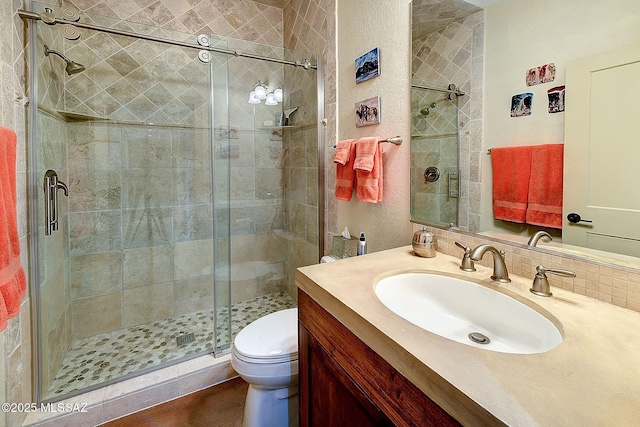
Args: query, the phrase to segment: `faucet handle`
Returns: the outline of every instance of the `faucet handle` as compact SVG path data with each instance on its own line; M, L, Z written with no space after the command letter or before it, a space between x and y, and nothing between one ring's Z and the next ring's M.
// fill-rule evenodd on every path
M474 265L474 261L472 260L470 256L472 249L457 241L454 244L464 250L464 252L460 267L460 269L464 271L470 272L477 271Z
M537 295L547 297L553 295L550 291L550 287L546 273L554 274L566 277L576 277L575 273L571 271L558 269L548 269L541 265L536 266L536 272L530 292L531 292Z

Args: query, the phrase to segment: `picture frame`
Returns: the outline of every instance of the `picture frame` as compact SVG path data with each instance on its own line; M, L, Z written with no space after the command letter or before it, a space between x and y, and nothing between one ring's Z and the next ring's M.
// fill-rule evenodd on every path
M533 93L521 93L523 94L513 95L511 102L510 117L520 117L527 116L531 115L533 100Z
M565 86L563 85L552 88L547 91L549 104L548 105L548 113L557 113L565 111Z
M376 77L380 75L379 48L376 48L355 59L355 76L357 84Z
M379 124L381 123L380 96L369 98L355 103L355 121L356 127L361 127Z
M556 68L554 63L551 63L532 68L527 71L525 80L527 86L532 86L536 85L550 82L554 81L556 72Z

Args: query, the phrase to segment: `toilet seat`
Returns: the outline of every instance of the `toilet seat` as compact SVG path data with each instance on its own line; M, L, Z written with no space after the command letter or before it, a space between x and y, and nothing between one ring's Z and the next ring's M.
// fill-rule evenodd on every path
M241 330L237 335L234 341L233 352L238 359L248 363L265 364L275 364L293 361L298 359L298 315L297 308L292 308L269 314L256 320Z

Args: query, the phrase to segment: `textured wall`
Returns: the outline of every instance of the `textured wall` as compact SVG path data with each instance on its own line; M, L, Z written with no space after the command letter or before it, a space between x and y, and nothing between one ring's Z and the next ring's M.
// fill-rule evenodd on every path
M339 140L369 136L390 137L399 134L405 142L399 147L388 144L384 156L384 200L376 204L359 202L354 198L349 202L338 201L336 228L330 231L339 233L347 225L352 235L362 232L367 233L368 251L373 252L406 244L411 241L411 226L409 222L409 168L410 134L409 89L411 44L410 39L410 4L409 0L392 2L377 0L371 1L356 0L338 3L338 44L340 48L337 59L338 97L337 123ZM354 59L376 47L380 49L381 75L359 84L355 84L355 70ZM379 125L356 128L354 106L356 102L380 95L381 121ZM329 176L328 192L331 198L335 183L335 167L333 163L327 165ZM356 23L352 17L358 17Z

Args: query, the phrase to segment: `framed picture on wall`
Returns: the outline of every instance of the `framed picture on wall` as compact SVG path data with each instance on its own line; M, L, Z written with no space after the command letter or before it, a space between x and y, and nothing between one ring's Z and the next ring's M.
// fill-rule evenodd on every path
M531 115L531 111L533 100L533 93L521 93L523 94L513 95L511 102L511 108L510 117L519 117Z
M565 111L565 86L560 86L547 90L549 103L548 108L548 113L557 113Z
M356 127L361 127L378 124L380 123L380 98L378 96L355 103L355 113Z
M375 47L374 49L359 57L355 61L356 83L360 83L370 79L376 77L380 74L379 61L379 49Z

